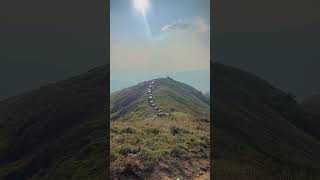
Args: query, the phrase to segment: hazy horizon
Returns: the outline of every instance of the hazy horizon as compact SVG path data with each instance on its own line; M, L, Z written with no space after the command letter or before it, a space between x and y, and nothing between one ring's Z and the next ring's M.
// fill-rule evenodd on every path
M120 71L114 72L113 73L115 77L115 78L110 81L110 93L112 93L119 90L133 86L141 82L159 78L165 78L168 76L173 79L189 85L204 93L209 92L210 90L210 77L207 75L210 73L209 70L197 70L195 71L185 71L169 72L165 74L157 74L155 73L146 77L142 71L142 73L136 72L130 74L134 74L134 76L131 76L130 79L126 80L127 74L124 73Z

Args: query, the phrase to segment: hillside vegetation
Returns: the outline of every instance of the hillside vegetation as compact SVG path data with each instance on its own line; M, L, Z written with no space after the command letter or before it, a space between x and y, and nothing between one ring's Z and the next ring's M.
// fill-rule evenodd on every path
M210 139L209 136L210 132L209 101L201 92L188 85L181 83L170 78L154 79L155 87L152 94L154 99L162 110L170 114L165 117L158 117L156 111L147 102L146 90L151 81L146 81L114 93L111 96L111 168L112 178L154 179L180 177L198 177L209 172ZM192 165L192 162L197 163L197 165Z
M152 94L159 107L160 107L166 112L181 112L197 116L208 117L209 115L209 102L208 98L199 91L190 86L180 82L174 80L170 78L160 78L155 80L155 88ZM154 109L148 105L147 96L146 92L149 85L151 81L145 81L134 86L115 92L111 94L110 103L111 120L116 120L123 119L132 120L136 119L149 117L153 117L155 113Z

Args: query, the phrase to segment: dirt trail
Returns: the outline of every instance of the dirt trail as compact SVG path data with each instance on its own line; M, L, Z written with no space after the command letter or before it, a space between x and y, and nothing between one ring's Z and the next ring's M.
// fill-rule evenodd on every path
M155 87L155 82L153 79L149 85L148 84L147 93L147 99L150 106L155 109L156 112L157 110L157 115L161 117L163 116L167 116L169 114L164 112L163 112L160 107L158 107L154 99L152 94L153 90Z

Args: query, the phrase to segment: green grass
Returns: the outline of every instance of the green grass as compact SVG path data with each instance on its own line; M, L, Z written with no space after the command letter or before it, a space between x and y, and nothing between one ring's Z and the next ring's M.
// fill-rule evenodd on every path
M181 92L181 91L166 87L162 87L160 88L155 90L153 94L154 98L158 104L159 108L161 106L164 111L169 113L177 111L200 116L207 116L209 111L209 105L204 102L198 98L189 94L185 92Z
M142 119L138 121L121 121L111 122L111 172L113 176L121 176L125 171L129 171L139 177L143 177L147 174L152 172L154 167L158 165L161 162L169 166L170 171L173 173L179 169L179 161L197 159L209 159L210 146L209 133L209 122L202 121L189 115L182 113L173 113L170 117L162 118L152 118Z
M155 88L152 92L155 101L158 107L165 112L169 113L178 112L182 112L193 115L198 117L200 116L205 118L209 116L209 105L208 98L204 96L201 92L188 85L174 80L169 78L161 78L155 80ZM110 103L111 101L110 111L111 109L111 120L139 120L142 118L147 118L155 116L157 114L155 110L149 106L146 93L150 81L146 81L125 89L112 93Z

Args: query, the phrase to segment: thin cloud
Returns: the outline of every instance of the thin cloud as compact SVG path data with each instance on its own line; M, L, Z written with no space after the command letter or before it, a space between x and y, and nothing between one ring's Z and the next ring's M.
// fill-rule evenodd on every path
M183 20L179 19L179 20L171 24L166 25L160 29L164 32L168 32L181 31L185 32L186 31L206 32L207 32L210 30L210 26L204 19L198 18L191 21Z
M191 23L185 22L182 20L178 20L178 21L172 24L165 25L161 30L165 32L176 31L185 31L192 30L193 26Z

